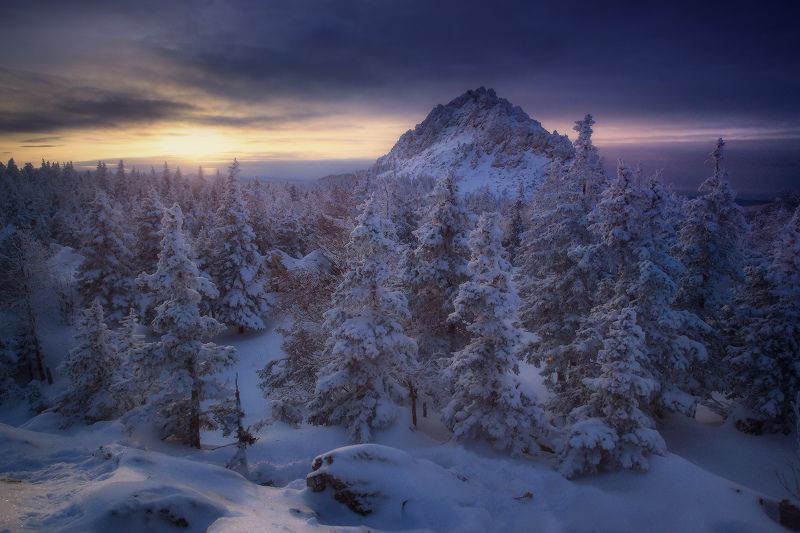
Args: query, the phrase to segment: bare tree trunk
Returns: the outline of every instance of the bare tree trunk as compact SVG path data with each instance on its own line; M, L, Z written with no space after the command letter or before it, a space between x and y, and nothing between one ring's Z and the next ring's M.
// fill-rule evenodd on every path
M30 347L33 351L38 378L41 382L46 380L46 375L43 360L43 355L40 343L39 342L36 327L35 315L34 314L30 303L29 296L27 296L28 300L26 304L27 308L29 335L29 340L32 345Z
M416 389L413 384L413 383L410 379L406 382L409 390L409 395L411 402L411 406L412 422L414 427L418 426L417 425L417 393Z
M39 381L45 381L46 377L41 346L38 339L36 321L35 315L31 301L32 294L31 281L31 274L23 260L22 271L22 277L25 302L26 314L29 338L25 339L32 344L28 348L32 350L35 358L35 365Z
M199 382L197 374L194 356L187 357L187 369L192 380L191 401L190 402L189 440L188 445L199 449L201 447L200 438L200 397Z
M247 444L251 442L252 436L245 428L243 422L243 412L241 407L240 390L238 384L238 372L235 379L235 403L237 418L237 428L236 432L237 444L237 452L227 465L227 468L238 472L244 476L248 476L248 465L246 453Z

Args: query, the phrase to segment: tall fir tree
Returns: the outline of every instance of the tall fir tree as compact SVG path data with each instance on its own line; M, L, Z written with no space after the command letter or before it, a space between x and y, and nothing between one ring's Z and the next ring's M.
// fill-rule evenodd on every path
M447 318L453 311L453 301L459 285L466 279L466 269L469 253L466 241L469 221L459 197L457 180L454 176L448 175L438 180L430 197L430 206L419 227L413 233L419 245L405 257L404 282L409 294L413 295L410 306L412 327L408 330L418 340L420 359L425 360L436 357L446 356L464 342L464 330L456 324L448 323Z
M523 235L517 262L519 291L521 299L520 316L525 327L535 334L534 340L526 348L526 359L543 367L542 374L548 387L557 393L556 399L577 385L569 378L575 374L569 370L587 356L586 345L578 339L578 333L595 303L602 269L591 254L597 238L590 228L590 216L598 201L600 193L606 185L606 178L596 149L591 140L593 120L590 114L581 121L577 121L575 128L579 135L575 142L575 158L565 164L553 164L544 184L534 196L528 228ZM555 411L563 413L570 411L556 407Z
M224 326L212 317L202 315L199 308L202 297L216 297L216 290L213 284L201 274L192 259L190 249L182 231L183 217L180 207L176 204L165 212L161 225L162 242L157 269L153 274L144 274L139 278L155 295L156 306L152 329L161 336L157 348L148 364L158 369L153 398L154 418L165 439L173 439L190 446L200 447L200 430L217 426L210 414L214 402L226 401L232 396L224 383L219 380L217 374L234 363L237 357L233 347L215 345L207 340L223 331Z
M295 317L290 328L281 330L283 341L281 347L285 357L271 361L259 372L259 386L268 402L270 412L268 422L275 420L297 425L306 419L306 407L310 399L314 397L317 375L323 364L323 354L325 346L325 338L323 329L320 324Z
M103 309L99 301L95 300L88 308L79 313L75 326L75 347L71 349L61 369L68 381L67 389L60 399L58 409L68 417L78 417L88 422L111 419L118 411L119 404L111 392L114 376L120 366L110 333L106 324Z
M527 212L527 205L524 184L519 184L517 195L510 207L509 211L503 226L503 245L507 252L512 265L516 265L518 252L521 245L523 232L525 232L526 224L525 220Z
M373 431L389 426L396 416L395 403L403 397L403 385L406 376L415 364L417 345L403 330L402 322L408 319L407 303L403 294L391 286L386 261L396 246L391 224L379 215L375 201L372 196L364 205L349 243L351 262L333 296L333 306L325 315L324 329L328 334L324 350L324 359L329 362L319 371L309 419L313 423L325 425L344 424L351 442L366 442L371 440Z
M656 430L654 422L647 414L648 407L659 388L659 383L649 372L649 363L644 331L638 326L636 312L631 308L624 308L618 312L604 315L606 334L596 360L598 368L596 377L586 378L584 382L588 392L585 404L575 408L569 415L569 425L558 447L560 465L559 470L568 477L609 469L622 468L648 469L647 455L664 453L666 449L664 440Z
M95 182L98 188L104 192L109 193L111 190L110 180L110 176L105 162L99 160L96 167L95 176Z
M40 339L41 334L39 317L43 301L51 298L52 279L50 270L47 265L49 255L45 246L28 231L17 229L12 225L0 229L0 297L4 308L9 317L16 317L6 324L14 332L15 340L9 343L15 353L14 358L19 366L19 377L28 381L37 380L43 383L47 378L45 356Z
M21 360L18 353L14 350L5 342L0 339L0 405L8 401L17 401L24 394L22 389L18 383L18 378Z
M659 387L648 412L677 411L692 415L698 396L706 392L708 352L700 340L708 331L708 326L693 313L675 308L677 281L682 273L682 264L670 255L670 240L664 236L671 231L671 222L667 218L665 208L667 196L656 179L645 185L636 184L630 171L622 164L616 180L605 190L593 216L592 230L597 233L598 242L593 251L596 261L603 266L606 275L600 287L600 299L579 334L585 346L598 347L605 334L606 317L631 307L635 312L637 323L644 333L650 374L658 381ZM576 376L581 380L592 376L593 361L590 357L576 369ZM583 395L572 395L578 402Z
M217 225L210 234L213 250L207 269L218 288L219 294L212 307L217 318L229 326L237 327L240 333L246 329L261 330L265 328L264 319L270 307L267 295L268 278L264 258L259 252L253 230L248 220L248 211L242 195L238 178L239 162L235 160L230 167L224 195L216 217Z
M719 320L721 310L729 301L734 289L743 279L743 261L742 243L748 232L748 227L741 208L736 204L736 196L727 179L722 164L724 141L720 138L711 156L714 166L714 173L700 185L698 196L685 204L686 218L679 235L679 256L686 268L679 287L678 301L680 306L693 312L705 320L715 322Z
M146 400L149 389L152 382L152 369L148 372L146 366L147 360L152 354L154 347L153 343L145 341L144 335L139 332L139 319L135 309L131 308L127 316L120 321L119 327L110 332L110 340L118 363L114 373L109 392L114 399L119 413L126 413L142 405Z
M607 180L602 160L596 147L592 141L593 127L596 123L592 115L587 113L583 120L576 121L573 129L578 135L573 144L575 152L575 156L571 165L573 172L578 174L577 180L581 185L581 192L591 203L596 202L607 184Z
M158 254L160 250L160 227L165 208L160 200L159 193L151 186L141 198L133 215L136 227L135 246L137 265L140 272L153 270L158 260Z
M454 355L445 373L450 377L449 395L450 399L442 413L443 421L459 440L485 439L498 448L516 454L538 450L535 438L544 435L545 418L542 410L535 406L535 400L523 392L518 377L517 354L524 336L517 319L518 300L511 277L511 268L501 244L502 235L498 225L496 215L484 213L469 238L471 257L467 270L469 278L459 286L450 320L465 323L472 340Z
M115 200L124 206L128 206L132 203L131 191L128 174L126 172L123 159L117 163L117 168L114 175L111 194Z
M800 206L779 234L769 257L747 268L747 281L734 300L735 313L730 324L730 343L727 354L732 376L731 391L749 411L749 416L738 421L737 426L743 430L755 433L766 431L788 431L794 423L792 404L800 390Z
M334 274L331 263L318 251L315 258L323 260L321 265L303 261L312 268L291 269L275 276L286 296L281 302L281 310L292 316L291 325L278 330L282 337L281 350L285 356L271 361L259 372L259 385L268 403L270 420L279 420L293 424L304 422L307 412L306 407L315 390L317 372L324 364L323 356L326 334L323 328L324 314L330 307L331 297L339 278Z
M91 302L97 298L106 311L109 319L115 322L125 316L130 307L133 294L133 254L131 250L133 238L128 230L124 216L119 207L103 191L97 191L89 211L86 223L81 239L81 252L83 259L77 274L79 289L84 302Z

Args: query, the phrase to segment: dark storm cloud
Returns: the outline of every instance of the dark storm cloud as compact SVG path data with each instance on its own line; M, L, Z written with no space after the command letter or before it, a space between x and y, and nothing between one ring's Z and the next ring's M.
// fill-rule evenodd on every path
M115 94L99 99L77 100L66 100L46 108L17 111L0 111L0 133L35 132L47 132L65 129L80 129L100 127L114 127L134 123L151 123L159 120L177 118L193 107L189 105L176 102L142 99L131 95Z
M4 56L20 61L73 64L81 70L94 67L86 64L88 51L102 51L105 64L93 65L98 70L114 67L117 73L133 55L139 61L130 67L139 76L151 80L155 91L167 86L197 90L234 103L254 103L281 98L334 104L338 102L406 111L451 98L469 87L491 85L534 114L576 116L586 111L635 119L703 120L708 117L790 124L800 115L799 4L767 0L754 4L731 2L591 2L351 0L153 2L149 0L125 2L92 1L23 3L11 0L6 9L6 27L25 30L0 34L0 66ZM65 21L77 24L73 39L47 38L52 29L63 29ZM145 113L156 117L182 111L154 101ZM110 103L97 105L101 112L109 112ZM7 119L7 125L16 125L21 117ZM235 118L228 122L235 125L247 119ZM17 56L8 50L17 42Z
M111 127L132 123L145 123L185 116L196 108L190 104L106 89L74 85L63 78L0 68L0 133L17 133L21 132L38 133L57 131L63 129L81 129L99 127ZM49 136L27 140L33 144L58 137Z
M120 127L131 124L143 124L165 121L181 122L193 124L238 126L253 125L278 125L319 116L321 112L312 110L283 112L270 114L258 113L243 116L212 114L193 104L160 97L155 93L151 95L136 94L122 90L106 89L75 85L65 78L0 68L0 133L43 133L60 131L66 129L88 129L100 127ZM22 141L24 147L52 147L56 144L43 144L58 139L62 136L45 136L27 139Z
M488 8L483 4L464 2L296 2L285 8L276 8L271 4L239 4L240 9L223 18L235 25L231 29L201 22L195 29L202 38L189 41L168 35L151 42L152 49L174 67L181 79L219 94L248 99L276 95L305 95L317 98L380 91L396 96L415 86L468 77L491 78L511 68L522 68L527 61L543 66L556 60L560 44L550 30L527 31L510 6Z
M463 89L477 85L495 85L535 102L538 109L573 112L573 107L631 116L649 115L689 117L724 113L744 117L787 118L800 112L797 96L800 86L798 7L786 2L761 2L757 7L728 2L659 3L491 2L332 1L328 2L293 2L277 8L274 3L238 3L197 11L192 24L195 39L173 33L155 36L145 45L167 64L178 81L230 98L248 100L279 96L395 100L415 105L414 95L419 99Z

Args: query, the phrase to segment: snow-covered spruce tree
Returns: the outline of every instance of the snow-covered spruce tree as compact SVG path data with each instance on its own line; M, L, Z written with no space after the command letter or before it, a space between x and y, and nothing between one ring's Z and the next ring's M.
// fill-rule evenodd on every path
M10 327L6 338L17 337L14 341L9 343L14 349L22 379L45 381L47 377L43 351L40 341L39 316L47 300L51 300L52 278L47 263L49 255L43 243L35 239L29 231L16 229L13 225L0 229L0 303L10 318L16 318L6 322L6 326Z
M172 189L175 196L175 200L181 207L184 213L190 209L188 203L190 199L186 195L189 189L187 186L189 181L184 178L179 166L177 166L172 178ZM185 213L184 216L186 218Z
M244 197L248 210L249 218L255 237L255 242L260 252L265 255L269 254L273 249L273 240L274 228L271 218L268 214L271 204L270 196L262 180L252 180Z
M198 234L207 233L217 225L216 220L216 213L220 205L222 195L221 191L224 187L224 180L216 181L221 179L218 173L215 176L206 178L205 182L201 183L195 203L196 209L195 221L197 225L197 231L194 233L196 245ZM199 248L196 252L200 253Z
M118 369L119 363L106 322L102 306L96 299L90 306L79 313L75 326L75 346L69 353L61 368L69 383L66 391L59 400L58 410L69 417L80 418L88 422L111 419L119 413L117 401L110 392L114 376Z
M305 418L305 407L310 399L314 397L317 377L317 373L323 365L323 357L325 345L325 337L321 324L297 317L290 328L280 330L283 337L281 348L286 357L271 361L259 372L259 386L270 407L269 419L262 423L267 423L277 420L291 424L300 424Z
M178 204L165 211L161 226L162 241L157 270L152 274L144 274L139 278L155 295L156 306L152 329L161 337L153 356L147 363L153 369L146 369L147 373L157 374L152 401L155 411L153 415L165 439L173 439L191 446L200 447L200 428L212 428L216 425L205 407L207 401L224 401L231 393L216 376L222 369L232 365L236 359L236 352L232 347L220 346L205 341L221 332L225 327L211 317L201 315L199 305L202 297L216 297L216 289L209 280L201 275L196 265L190 258L190 249L182 232L183 216Z
M166 205L170 205L177 201L175 188L171 173L167 162L165 161L163 166L161 178L159 184L162 202Z
M52 299L52 279L47 260L50 256L44 244L34 238L33 234L27 230L21 230L12 225L0 228L0 304L5 314L0 342L0 361L0 378L5 388L0 398L27 399L30 407L38 413L48 407L40 394L43 383L52 383L50 370L46 366L44 350L40 341L39 315Z
M589 346L577 339L582 324L594 305L602 268L590 253L597 239L589 227L589 217L606 182L596 149L591 142L591 126L594 122L590 114L582 121L578 121L575 128L579 135L575 143L576 158L565 164L553 164L546 181L533 198L529 227L523 235L517 260L518 272L517 280L521 300L520 315L523 325L537 337L525 350L527 359L542 367L548 388L557 392L565 392L577 385L571 378L581 379L569 369L587 356ZM571 408L554 405L553 410L566 415ZM557 394L554 398L557 402L561 396Z
M711 156L714 164L714 173L700 185L698 196L685 204L686 219L680 231L679 240L679 257L686 268L679 287L678 302L681 307L691 311L707 321L716 322L720 317L720 310L729 302L734 287L743 280L743 264L742 243L749 230L741 209L735 202L736 197L726 177L722 164L724 141L720 138Z
M268 205L268 210L266 214L270 226L269 235L269 240L272 246L296 258L302 257L307 250L305 222L300 209L299 194L296 187L283 184L271 186L272 198Z
M654 428L654 422L645 412L660 384L649 372L649 363L644 333L637 323L636 312L631 308L625 308L618 312L605 315L606 331L602 346L596 357L597 377L583 379L583 384L588 392L586 403L570 412L568 427L559 445L560 471L568 477L609 469L622 468L648 469L647 454L662 454L666 450L664 440Z
M160 226L164 211L164 207L161 203L159 195L154 187L150 187L139 202L134 213L134 221L136 225L135 246L134 244L135 256L134 260L136 274L155 271L161 246ZM153 306L149 293L145 291L137 295L138 299L137 306L142 317L148 322L153 319Z
M110 194L117 202L126 207L130 206L132 200L131 195L131 189L129 180L129 176L126 172L125 168L124 161L120 160L117 165L117 168L114 175Z
M121 320L118 328L110 332L110 338L117 362L116 367L109 386L109 392L117 405L117 412L126 413L143 404L147 397L150 386L153 382L152 369L148 372L146 367L149 362L147 358L151 356L155 345L145 341L144 336L139 333L139 320L135 309L131 308L129 314Z
M450 400L442 412L442 419L458 440L485 439L497 448L516 454L537 450L536 438L543 435L545 419L542 411L534 404L535 400L521 391L518 373L517 353L524 336L517 319L518 300L511 277L511 268L501 244L502 235L495 214L483 213L469 239L471 258L468 267L468 280L460 285L454 301L455 310L449 320L464 322L472 338L465 347L454 354L446 372L450 382L448 390Z
M593 144L592 139L593 130L592 126L596 123L591 114L586 114L583 120L576 121L573 129L579 134L573 144L575 151L575 157L571 165L571 170L578 175L576 179L581 185L581 191L586 197L590 203L596 202L607 183L607 180L602 160L597 149Z
M110 191L110 175L106 163L102 161L98 161L94 177L97 188L107 193Z
M7 401L15 401L24 396L24 392L17 382L17 377L19 373L20 361L19 355L0 338L0 405Z
M160 226L164 211L164 207L155 188L150 187L139 201L134 213L134 219L136 226L135 247L137 268L139 272L153 271L158 261L158 254L160 250Z
M593 306L598 284L599 271L586 250L592 244L595 238L588 228L588 216L592 208L582 195L582 184L563 166L553 165L546 182L534 197L528 229L523 236L518 258L517 279L521 301L520 316L523 325L535 335L524 351L525 358L542 368L547 387L556 392L573 386L571 367L586 356L583 349L585 345L576 341L578 330ZM553 406L555 412L565 414L570 410ZM560 398L557 393L552 399Z
M527 204L525 198L525 189L523 184L519 184L517 195L510 207L503 223L503 245L509 256L509 261L514 265L516 264L517 254L521 244L522 234L525 232Z
M422 180L414 179L404 175L391 174L378 179L372 186L378 201L383 207L384 214L394 225L398 241L404 245L414 245L416 240L413 234L418 225L420 206L424 204L424 195L422 189Z
M598 303L579 332L579 341L590 347L589 357L577 362L572 371L578 380L595 377L596 367L590 352L605 335L606 316L627 308L635 310L637 323L644 333L649 373L660 383L648 414L665 410L693 413L697 395L705 393L707 353L704 345L697 340L708 332L708 326L691 312L675 309L677 280L682 273L682 264L669 255L670 243L665 237L672 225L665 215L667 196L655 179L644 185L635 185L631 172L621 163L617 177L602 194L601 200L592 216L592 230L597 234L598 242L593 249L594 260L603 267L606 274L600 288ZM582 404L584 396L579 391L569 390L558 393L564 401L572 398L573 408Z
M411 298L411 325L409 332L418 340L420 360L425 361L431 358L446 356L463 344L464 332L460 325L448 322L447 318L453 311L453 300L460 284L466 279L466 267L469 255L466 240L469 221L459 198L457 179L449 174L437 182L430 198L430 206L418 229L413 232L419 245L405 257L404 283Z
M82 246L80 251L84 258L78 270L77 278L79 290L84 303L97 299L106 311L108 318L113 321L121 319L129 311L133 292L133 255L131 249L133 239L125 224L124 217L117 204L113 203L103 191L97 191L88 214L86 226L81 237Z
M264 318L269 310L267 295L267 283L264 259L257 247L253 230L248 221L248 211L242 196L238 179L239 162L235 160L229 169L224 196L216 217L217 226L211 231L211 236L213 251L207 269L218 289L219 295L212 305L215 317L229 326L236 326L241 334L245 329L260 330L265 328Z
M707 397L720 386L719 371L709 354L708 343L712 328L693 312L681 309L677 304L678 282L684 271L683 264L671 254L677 241L677 227L671 214L675 212L672 203L674 199L665 189L658 178L654 176L644 186L650 201L644 211L645 217L643 222L652 232L651 244L641 251L638 280L628 290L628 295L633 295L638 322L645 332L647 347L656 365L656 376L660 383L656 406L657 414L664 409L693 416L697 401Z
M738 421L737 427L745 431L756 433L764 431L788 431L794 421L792 403L800 389L800 207L780 234L768 259L747 269L747 282L735 300L735 315L731 325L731 343L728 349L728 359L732 369L732 392L750 412L751 418Z
M328 363L319 371L309 421L321 425L345 425L351 442L366 442L371 440L373 430L387 427L395 418L396 410L393 404L402 397L405 376L415 364L417 347L414 340L405 335L401 323L409 318L405 296L390 285L389 272L386 261L396 246L392 225L378 214L374 199L370 197L364 205L350 239L350 265L333 296L333 306L325 315L324 330L328 333L323 356Z
M292 424L300 423L306 416L306 407L315 390L317 371L324 365L323 354L326 336L322 326L324 313L330 308L331 297L336 285L337 279L333 265L318 251L316 256L326 261L321 265L304 261L305 268L274 270L273 283L280 286L286 296L277 303L281 312L292 317L291 326L278 329L282 337L281 349L285 357L269 362L259 373L260 380L259 385L270 409L270 417L262 423L278 420Z

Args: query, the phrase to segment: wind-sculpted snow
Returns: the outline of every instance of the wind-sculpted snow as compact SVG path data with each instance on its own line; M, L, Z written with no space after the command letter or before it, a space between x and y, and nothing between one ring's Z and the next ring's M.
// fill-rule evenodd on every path
M58 432L58 416L43 415L26 424L26 429L0 426L0 530L18 530L102 532L165 531L213 532L414 530L474 532L493 531L782 531L760 508L757 494L677 456L655 457L648 476L620 472L576 482L567 481L543 461L515 459L449 443L440 444L417 432L397 429L384 435L395 446L365 445L336 448L345 435L334 428L270 429L271 435L251 450L277 468L305 458L305 472L312 472L314 455L308 457L309 446L330 446L333 450L319 454L323 464L316 471L324 471L379 495L370 514L361 516L335 500L333 491L313 492L301 478L280 487L261 486L217 464L230 450L202 451L150 443L160 451L146 450L122 433L118 423L100 423L67 433ZM738 456L756 466L755 457L741 441L731 440ZM710 429L704 444L711 447L717 439L719 428Z
M437 105L424 121L403 135L388 154L378 159L371 170L378 176L438 177L450 173L462 178L461 192L471 192L486 185L496 192L515 192L522 181L530 185L539 185L552 159L563 160L571 157L575 151L566 136L548 132L539 122L531 118L519 107L496 95L494 90L482 88L466 92L446 105Z

